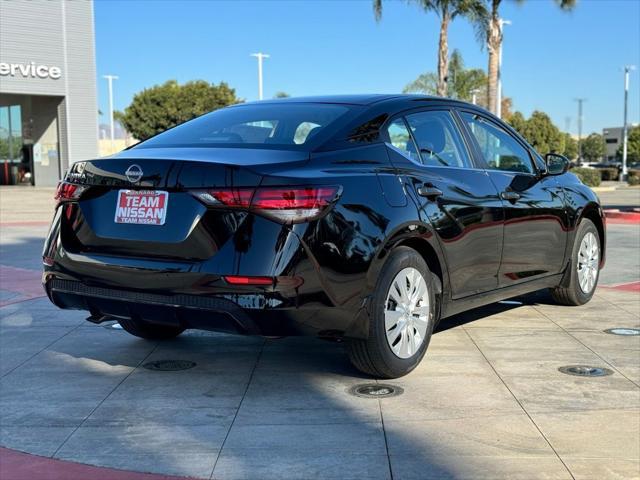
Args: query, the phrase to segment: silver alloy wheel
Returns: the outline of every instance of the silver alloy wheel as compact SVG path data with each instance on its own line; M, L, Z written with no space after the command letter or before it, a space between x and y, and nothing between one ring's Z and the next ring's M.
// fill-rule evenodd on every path
M430 300L428 286L422 274L416 268L408 267L400 271L393 280L386 298L384 315L386 338L393 353L398 357L404 359L412 357L419 349L424 341L430 320Z
M598 240L593 232L588 232L583 238L581 242L578 254L577 269L578 279L580 287L583 293L590 293L595 286L598 277L599 259L599 245Z

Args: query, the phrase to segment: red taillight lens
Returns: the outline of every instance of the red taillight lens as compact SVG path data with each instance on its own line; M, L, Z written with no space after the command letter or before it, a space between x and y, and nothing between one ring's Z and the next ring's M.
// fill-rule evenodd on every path
M330 204L335 198L337 191L337 187L309 187L305 188L265 188L257 190L252 202L252 207L263 209L314 209L324 207Z
M228 283L232 285L262 285L262 286L274 284L274 278L270 277L252 276L223 276L224 280Z
M87 187L82 185L65 182L60 182L57 187L57 189L54 198L56 201L56 205L68 201L74 201L78 199Z
M268 187L250 188L216 189L194 192L196 196L209 205L216 206L239 208L246 208L254 210L265 216L284 223L295 223L312 219L320 215L324 209L333 203L339 194L340 188L336 186L296 187Z
M206 192L216 203L216 201L223 205L233 207L242 207L246 208L250 206L252 197L254 193L254 189L222 189L220 190L213 190Z
M272 286L277 287L280 289L293 289L297 288L303 284L303 278L296 276L279 276L275 277L261 276L244 276L228 275L223 277L226 282L231 285L248 286Z

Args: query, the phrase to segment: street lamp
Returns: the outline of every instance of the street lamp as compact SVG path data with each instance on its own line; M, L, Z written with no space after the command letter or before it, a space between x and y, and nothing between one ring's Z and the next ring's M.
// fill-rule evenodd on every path
M111 153L113 154L115 150L114 141L114 121L113 98L113 80L116 80L120 77L113 75L103 75L103 78L107 79L108 83L109 105L110 129Z
M576 98L574 99L578 104L578 116L577 120L578 128L578 164L580 165L582 162L582 153L581 136L582 132L583 112L583 103L588 99L584 98Z
M261 52L252 54L250 54L258 59L258 82L259 100L263 100L263 59L271 57L270 55Z
M503 35L503 25L510 25L513 23L511 21L500 18L498 21L500 32L500 45L498 55L498 74L497 83L496 102L497 104L495 109L497 118L501 118L502 110L502 81L501 77L502 61L502 47L504 38Z
M623 135L623 148L621 181L626 181L628 173L627 165L628 143L628 100L629 78L630 71L635 70L635 65L624 65L624 112Z
M472 104L476 105L477 103L477 94L482 90L478 89L473 89L469 92L472 94Z

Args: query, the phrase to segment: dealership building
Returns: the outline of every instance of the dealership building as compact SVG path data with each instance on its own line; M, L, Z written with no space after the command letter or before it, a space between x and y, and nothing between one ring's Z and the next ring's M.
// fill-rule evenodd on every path
M93 3L89 1L69 2L65 0L13 0L0 2L0 184L31 184L41 186L54 186L72 162L98 157L98 111L96 93L96 76L94 34Z

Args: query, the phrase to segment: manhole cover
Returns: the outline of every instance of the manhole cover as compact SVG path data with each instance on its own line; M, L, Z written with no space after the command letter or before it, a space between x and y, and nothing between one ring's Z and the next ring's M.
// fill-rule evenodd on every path
M627 336L631 336L640 335L640 329L632 328L610 328L612 329L608 329L604 330L604 332L609 334Z
M350 389L350 393L356 396L366 398L386 398L400 395L405 391L400 387L384 384L363 384L361 385L356 385Z
M142 366L146 369L157 371L175 371L186 370L195 367L196 363L191 361L181 360L159 360L146 363Z
M576 376L593 377L612 375L613 371L603 367L596 367L580 365L573 365L571 366L564 366L559 368L558 370L563 373Z

